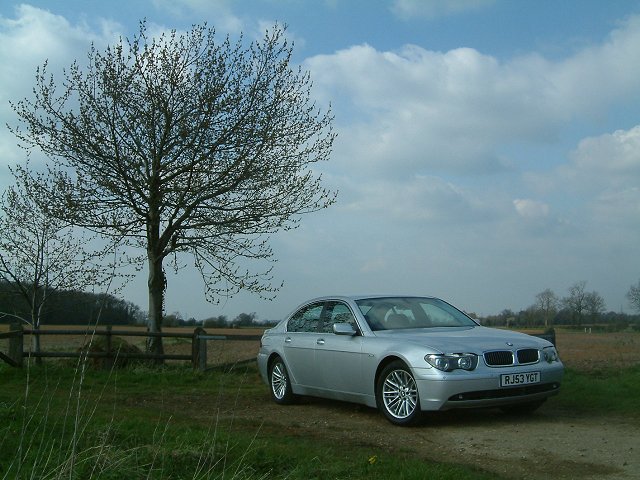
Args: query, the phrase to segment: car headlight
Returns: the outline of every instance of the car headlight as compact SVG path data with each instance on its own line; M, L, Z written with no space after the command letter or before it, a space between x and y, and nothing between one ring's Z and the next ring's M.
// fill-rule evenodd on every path
M456 369L471 370L476 368L478 361L477 355L468 353L466 354L429 354L424 357L427 362L436 369L444 371L451 371Z
M557 350L553 347L545 347L543 350L543 356L544 360L548 363L558 362L560 360L559 357Z

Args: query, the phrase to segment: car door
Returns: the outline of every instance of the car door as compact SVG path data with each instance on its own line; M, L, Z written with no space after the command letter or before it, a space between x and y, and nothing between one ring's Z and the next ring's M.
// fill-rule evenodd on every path
M320 329L320 334L316 342L315 357L318 371L321 375L321 381L320 388L334 392L361 394L365 392L365 381L362 374L362 336L356 321L349 307L345 303L334 301L336 302L328 302L323 313L322 322ZM333 334L333 323L350 323L358 333L354 336Z
M315 361L315 348L320 334L318 330L324 302L316 302L303 307L291 316L287 324L287 330L285 335L283 348L286 362L293 383L307 387L316 387L318 383Z

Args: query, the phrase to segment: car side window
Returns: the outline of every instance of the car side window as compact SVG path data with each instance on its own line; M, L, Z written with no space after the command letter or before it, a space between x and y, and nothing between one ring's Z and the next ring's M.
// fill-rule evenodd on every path
M294 314L287 323L287 332L317 332L323 307L323 303L309 305L303 308Z
M351 311L347 305L339 302L332 302L327 305L327 313L325 317L321 328L321 332L326 333L333 333L333 325L336 323L347 323L351 324L355 331L359 331L359 328L355 319Z

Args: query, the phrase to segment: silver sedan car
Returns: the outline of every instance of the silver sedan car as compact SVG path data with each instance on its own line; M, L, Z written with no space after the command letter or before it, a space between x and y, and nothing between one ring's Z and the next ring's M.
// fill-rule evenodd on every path
M432 297L390 296L363 296L359 297L322 297L305 302L275 327L264 332L257 359L261 376L270 388L273 400L279 404L291 404L300 394L354 402L376 407L394 424L405 425L414 423L420 418L421 412L474 407L498 407L511 412L532 412L550 396L559 393L564 367L553 344L544 339L516 332L484 327L445 301Z

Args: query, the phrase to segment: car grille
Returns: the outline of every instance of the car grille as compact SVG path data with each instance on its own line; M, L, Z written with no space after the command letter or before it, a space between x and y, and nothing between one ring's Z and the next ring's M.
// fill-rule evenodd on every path
M492 351L484 353L485 363L489 366L504 366L513 364L513 353L510 351Z
M484 352L484 358L486 365L491 367L508 366L516 364L514 360L514 353L509 350L501 350L497 351ZM521 349L516 352L515 358L517 358L517 364L528 364L537 363L539 360L539 353L537 349Z
M536 349L522 349L517 351L518 364L536 363L539 359L539 351Z

